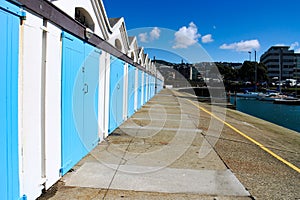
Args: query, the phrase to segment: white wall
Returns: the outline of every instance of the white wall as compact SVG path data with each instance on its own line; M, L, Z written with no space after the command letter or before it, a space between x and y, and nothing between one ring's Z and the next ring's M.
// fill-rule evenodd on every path
M107 52L102 51L102 54L100 58L100 63L99 78L100 76L99 85L99 104L98 109L99 109L98 113L99 125L99 134L100 142L104 138L108 136L108 132L109 114L109 100L110 100L109 96L110 72L110 54L106 53Z
M41 177L42 171L41 162L42 164L41 155L42 157L41 142L41 87L42 83L41 81L42 35L42 31L41 27L43 24L43 20L29 13L27 13L25 23L23 27L23 34L21 42L22 50L21 48L22 54L20 60L21 64L20 69L19 96L20 102L19 116L20 124L19 131L20 143L22 151L22 157L20 165L20 176L21 181L20 190L21 195L25 194L30 199L36 199L41 193L43 181Z
M146 72L142 72L141 75L142 75L142 79L141 79L142 81L141 88L142 86L141 91L141 105L144 105L144 91L145 93L144 89L144 85L146 80L145 81L144 74Z
M46 66L45 99L45 161L46 189L52 186L55 182L59 180L60 176L59 171L61 167L61 101L61 51L62 47L61 38L61 30L50 23L47 23L47 43Z
M125 54L127 54L129 50L128 38L125 26L124 27L125 21L124 23L124 18L120 18L118 22L112 28L112 34L110 34L108 41L107 39L108 43L109 43L116 47L115 42L117 40L119 40L121 44L122 47L121 52ZM121 31L122 30L125 32L121 33ZM117 57L119 57L122 55L118 56L117 54Z
M137 109L138 103L138 89L139 85L138 81L139 79L138 74L139 76L138 72L138 68L135 68L135 81L134 96L134 110L137 111L138 107Z
M103 38L103 34L100 28L97 17L96 18L95 11L90 1L91 0L55 0L57 1L52 1L52 3L62 10L74 19L75 19L75 8L77 7L81 7L83 8L89 13L95 24L95 31L94 31L99 37Z
M35 199L40 196L42 189L49 189L60 177L59 171L61 166L61 66L62 54L61 29L48 22L44 25L43 19L28 12L27 11L26 19L20 30L20 54L19 77L19 123L20 177L20 195L25 194L28 199ZM101 140L108 135L110 88L110 54L103 51L100 58L99 83L99 104L98 108L99 124L99 136ZM97 24L90 1L81 0L71 1L62 0L52 2L65 11L74 18L75 12L75 7L84 7L91 15ZM126 62L124 69L123 115L123 119L127 119L128 103L128 65ZM117 37L122 43L122 38L120 34L119 27L115 29L116 38L110 38L113 43ZM136 70L135 87L137 91L139 85L138 80L138 70ZM138 99L136 91L135 94L135 110L137 109ZM99 26L95 25L96 33L101 37ZM142 72L142 85L147 83ZM144 99L144 87L142 87L142 106Z
M145 103L148 102L148 97L149 99L148 95L149 97L149 91L148 93L149 87L149 76L146 75L145 82L144 83L146 86L145 90L147 91L144 91L145 95Z
M128 111L128 63L125 63L124 66L124 70L123 85L124 83L123 92L123 120L127 120L128 116L127 117Z
M20 160L20 195L25 194L28 199L35 199L40 196L43 188L48 189L61 178L59 172L61 165L61 30L50 23L43 25L43 20L36 16L27 12L26 19L21 27L20 39L20 58L19 81L19 128Z
M115 48L115 41L118 40L121 42L122 49L118 49L123 53L126 54L124 44L123 44L121 35L119 30L116 30L114 34L111 36L107 42L114 46ZM118 55L116 56L119 57L122 55L122 54Z

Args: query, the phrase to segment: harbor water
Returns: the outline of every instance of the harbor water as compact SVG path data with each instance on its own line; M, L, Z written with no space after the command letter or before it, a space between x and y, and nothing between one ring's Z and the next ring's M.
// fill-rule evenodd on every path
M276 124L296 131L300 133L300 106L285 105L277 104L273 104L273 102L265 101L260 101L255 99L247 98L237 98L236 101L236 108L237 110L248 114L265 120ZM234 98L232 95L231 99L231 103L234 104Z

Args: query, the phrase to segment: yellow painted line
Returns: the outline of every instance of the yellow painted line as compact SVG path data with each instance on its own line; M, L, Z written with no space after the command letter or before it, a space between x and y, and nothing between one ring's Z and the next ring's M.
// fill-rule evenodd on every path
M299 173L300 173L300 168L299 168L286 160L275 153L269 149L259 142L255 140L241 131L236 128L230 124L221 119L217 116L210 112L204 108L200 106L194 102L188 99L185 99L195 106L206 113L210 115L219 121L223 123L230 128L239 134L253 143L258 146L263 150L277 159Z

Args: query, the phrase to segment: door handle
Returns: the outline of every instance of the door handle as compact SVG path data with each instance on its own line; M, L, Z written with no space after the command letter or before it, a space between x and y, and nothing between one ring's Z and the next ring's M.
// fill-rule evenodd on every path
M83 90L84 94L87 94L88 92L88 84L85 83L84 86Z

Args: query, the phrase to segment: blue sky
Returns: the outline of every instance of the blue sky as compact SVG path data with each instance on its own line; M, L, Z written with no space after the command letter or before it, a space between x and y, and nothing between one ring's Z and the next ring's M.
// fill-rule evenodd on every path
M252 51L252 60L254 60L254 50L257 50L257 60L271 45L285 45L292 46L295 50L300 52L300 0L275 0L271 1L267 0L253 0L249 1L235 0L190 0L180 1L158 0L145 1L129 0L125 1L109 0L103 0L106 11L109 18L118 17L124 17L127 29L130 35L136 35L140 46L144 46L147 53L153 58L154 54L158 58L174 61L170 56L172 54L179 54L179 57L187 58L190 62L205 61L212 61L207 58L209 57L214 61L242 62L249 59L249 55L248 51ZM159 46L159 51L152 50ZM164 52L171 51L169 56Z

